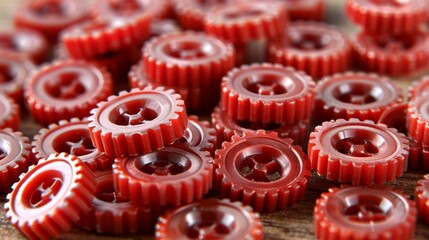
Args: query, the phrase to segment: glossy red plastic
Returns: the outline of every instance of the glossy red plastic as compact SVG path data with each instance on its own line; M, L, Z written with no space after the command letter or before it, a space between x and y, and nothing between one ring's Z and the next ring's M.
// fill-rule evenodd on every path
M425 146L429 146L429 99L426 97L422 97L412 100L414 101L409 102L409 106L407 116L407 126L409 135L413 138L420 143L424 144Z
M371 120L377 122L384 111L391 109L393 105L403 102L402 89L394 83L391 79L373 74L362 73L358 72L349 72L344 74L338 74L326 77L317 83L314 112L313 116L319 124L320 122L339 119L346 119L357 118L361 120Z
M390 128L394 128L398 130L398 132L402 133L406 135L408 134L408 131L406 125L406 119L408 107L408 103L400 103L398 104L392 105L392 106L388 108L381 114L379 119L377 123L380 123L385 125Z
M24 83L29 76L30 76L32 71L36 70L36 67L31 61L28 57L23 54L8 50L0 50L0 92L7 95L12 98L18 103L23 103L23 93Z
M409 86L408 91L408 101L412 101L413 99L423 97L428 95L429 93L429 75L426 75L415 81Z
M0 192L7 193L11 191L11 185L18 181L20 174L26 172L31 164L31 146L28 138L24 136L21 132L13 132L13 130L9 128L4 129L0 130Z
M396 129L390 128L382 124L376 124L371 120L361 121L353 118L349 120L340 119L335 121L324 122L321 126L316 127L315 131L310 134L310 140L308 146L308 154L312 169L316 170L318 174L327 178L327 179L355 185L381 185L388 181L393 181L398 177L402 176L407 169L407 163L410 148L408 139L404 134L398 133Z
M35 120L44 125L57 122L61 120L68 120L72 118L83 118L89 116L90 110L94 108L99 101L105 100L108 96L112 94L112 82L110 74L103 68L89 62L81 60L59 60L44 66L39 69L30 77L25 93L26 102L30 112Z
M180 27L176 21L171 19L155 19L151 22L150 29L150 33L151 37L162 36L160 35L169 34L175 34L181 32L181 28Z
M187 127L188 123L186 111L183 101L179 95L175 94L173 90L165 90L163 87L153 88L149 86L141 90L134 88L129 92L124 91L120 92L118 96L110 96L107 101L99 103L97 108L93 109L89 118L89 129L94 146L100 151L111 157L119 156L136 155L140 153L148 153L162 148L166 145L171 144L183 136L184 132Z
M320 240L343 239L389 239L394 240L409 239L413 239L416 222L417 211L415 202L396 192L388 189L360 187L349 187L340 189L336 188L329 189L329 192L323 193L317 201L314 210L314 221L315 237Z
M187 144L175 144L147 154L130 157L121 157L116 159L113 168L115 188L122 197L128 198L135 204L142 206L153 206L157 207L172 206L180 206L184 204L188 204L200 199L211 189L213 180L213 170L212 159L209 153L200 150Z
M316 81L325 76L331 75L339 72L343 72L349 68L351 61L351 46L348 39L335 27L323 23L309 22L295 22L290 24L286 32L286 39L279 41L275 41L269 45L268 58L270 62L277 63L292 67L305 72L312 77Z
M346 12L350 19L356 24L361 25L366 32L373 33L404 34L415 34L425 22L428 15L427 6L427 2L419 0L386 0L346 0Z
M18 104L17 104L11 99L3 94L0 94L0 128L2 129L6 128L10 128L14 130L18 130L20 126L20 108Z
M307 186L310 175L310 165L305 154L299 146L294 146L291 139L280 139L275 132L267 133L263 130L259 130L255 133L250 133L246 132L242 137L236 135L232 137L231 142L224 142L221 149L217 150L215 154L214 164L215 168L214 185L216 189L220 191L221 198L228 198L234 201L241 201L243 204L252 206L256 212L262 212L264 211L271 212L283 210L303 199Z
M225 113L218 107L216 107L211 115L212 124L216 131L218 147L219 149L224 141L230 141L233 135L238 135L242 136L244 132L251 132L255 133L258 129L265 130L268 132L276 132L280 138L289 138L293 140L294 144L298 145L303 146L308 142L308 138L309 120L303 120L293 124L281 124L271 123L265 124L258 122L243 121L239 121L232 119L229 115Z
M44 128L39 131L37 135L34 136L34 140L32 143L33 148L32 151L36 161L47 158L50 155L54 153L59 153L63 152L77 156L81 160L93 171L99 170L110 169L113 163L113 159L108 157L103 153L98 151L93 145L88 128L89 121L85 119L81 120L73 118L69 121L63 120L56 124L51 124L48 128Z
M364 32L359 33L352 42L354 59L354 65L359 68L368 72L374 72L385 75L396 76L410 74L429 65L429 39L424 31L419 31L412 34L401 35L381 34L368 34Z
M287 5L286 6L289 17L292 21L302 20L313 21L322 21L324 17L325 13L325 0L277 0Z
M418 216L425 224L429 224L429 174L423 176L423 179L419 180L417 183L415 191L415 198L418 211Z
M157 240L178 239L244 239L263 240L262 225L259 215L253 212L251 208L238 202L231 202L227 200L206 199L176 209L168 213L160 218L156 227L156 231L155 236Z
M314 102L315 88L315 84L311 78L302 72L296 71L292 68L264 63L266 64L255 64L248 66L243 66L230 71L223 79L221 87L221 107L224 112L234 119L250 121L251 122L292 124L309 118Z
M31 29L40 33L47 39L50 44L56 43L59 33L68 27L83 21L89 17L87 5L83 1L77 0L24 0L19 3L14 16L14 25L18 28Z
M13 185L13 190L7 197L8 201L5 205L6 215L11 224L23 234L32 239L45 239L57 237L63 232L67 231L71 228L72 224L78 222L81 215L88 210L92 199L96 189L96 185L93 174L79 159L73 156L62 153L60 154L52 154L45 160L39 162L38 165L33 165L27 173L20 176L20 181Z
M268 0L266 1L234 1L214 7L209 10L205 13L205 31L210 34L218 38L226 40L235 44L244 44L254 40L263 40L276 39L283 36L288 23L287 11L285 5L277 1Z
M199 120L198 116L192 115L188 117L188 126L186 129L182 138L177 141L180 143L188 143L190 146L199 148L200 150L209 152L213 157L215 149L217 149L217 140L215 128L211 128L210 123L207 121Z
M150 232L155 226L157 219L156 209L135 207L132 203L115 192L113 181L113 174L111 170L106 171L95 172L96 190L95 195L92 200L89 210L84 213L80 221L80 225L84 228L88 230L102 234L113 234L117 235L141 232Z
M16 30L8 32L0 32L0 49L10 50L21 53L25 55L29 58L35 63L40 64L46 59L48 52L48 44L42 35L34 31L21 29Z
M145 23L148 19L151 20L155 18L166 18L170 9L170 0L96 0L92 8L95 18L99 19L117 21L121 21L134 24L137 26L143 22ZM141 25L140 27L147 26L145 25Z

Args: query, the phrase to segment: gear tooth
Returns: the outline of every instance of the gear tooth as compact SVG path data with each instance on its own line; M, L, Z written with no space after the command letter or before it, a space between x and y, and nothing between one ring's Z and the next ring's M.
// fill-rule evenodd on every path
M416 214L415 204L404 196L388 189L384 188L350 187L343 187L340 189L336 188L322 194L320 198L316 200L316 204L314 211L315 237L322 240L333 239L340 239L345 236L340 233L348 232L347 238L355 239L356 238L372 238L379 239L388 236L394 236L398 230L405 239L412 239L414 234ZM349 222L350 215L343 214L347 208L351 208L355 206L365 206L370 200L367 199L371 197L392 203L393 204L387 215L392 216L403 216L400 221L390 217L380 222L372 222L372 225L362 224L367 221L362 218L362 222L343 225L342 222ZM346 202L349 196L356 196L357 202ZM378 227L379 223L384 226L383 231ZM332 214L334 212L341 212L338 215ZM387 214L383 209L381 214ZM327 206L336 206L334 209ZM337 231L332 231L333 228Z
M426 136L429 136L429 119L424 118L429 114L428 108L422 107L425 105L429 105L427 98L421 97L413 100L414 101L409 102L409 106L407 114L407 126L409 135L413 138L418 142L426 146L429 146L429 138Z
M4 94L0 94L0 109L3 109L0 113L0 128L10 128L16 131L17 130L19 129L19 122L20 108L18 104L12 99Z
M429 75L426 75L421 78L421 79L414 81L413 82L409 87L408 90L408 98L409 102L413 101L415 98L423 96L427 96L429 93Z
M346 9L348 17L356 24L360 25L369 33L384 33L394 35L415 33L426 19L427 15L427 7L423 1L410 1L404 4L387 6L383 4L380 5L372 2L362 2L355 0L348 0L346 3Z
M179 144L175 144L161 149L156 153L170 153L168 154L180 152L184 156L191 156L186 158L190 165L196 164L202 166L197 168L191 168L191 166L178 175L174 175L174 181L170 175L167 181L163 175L153 174L158 179L149 183L147 179L140 177L144 172L134 168L129 164L126 163L129 161L135 161L136 157L129 157L121 161L115 161L114 166L114 178L122 177L122 181L119 184L115 183L118 191L122 194L123 197L129 198L132 202L137 203L141 206L177 206L201 199L211 188L213 179L213 169L212 158L203 151L197 148L189 146L189 144ZM172 190L175 194L171 194ZM151 196L150 200L147 196Z

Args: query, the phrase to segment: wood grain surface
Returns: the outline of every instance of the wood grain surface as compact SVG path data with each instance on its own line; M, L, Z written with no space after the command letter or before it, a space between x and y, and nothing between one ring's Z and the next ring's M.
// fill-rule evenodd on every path
M313 226L313 209L315 201L318 197L330 187L339 186L334 182L326 181L313 173L308 190L303 201L295 206L287 210L270 214L262 214L261 218L263 222L265 239L314 239ZM352 35L356 30L348 21L345 17L343 9L344 0L326 0L327 4L327 9L326 18L329 23L336 24L345 33ZM19 4L19 0L0 0L0 30L8 30L13 29L11 21L14 7ZM144 238L151 239L151 236L141 236L137 235L112 238L112 237L97 235L82 231L75 227L68 233L61 235L60 239L130 239L140 239ZM420 179L424 173L406 173L405 176L390 185L402 190L406 194L413 195L416 181ZM5 213L0 210L0 239L24 239L9 223L5 217ZM30 138L40 129L40 126L32 121L25 113L23 113L21 130ZM415 239L429 239L429 227L418 222L416 230ZM428 71L425 70L408 77L394 80L405 90L411 81ZM0 207L3 207L6 200L5 195L0 195Z

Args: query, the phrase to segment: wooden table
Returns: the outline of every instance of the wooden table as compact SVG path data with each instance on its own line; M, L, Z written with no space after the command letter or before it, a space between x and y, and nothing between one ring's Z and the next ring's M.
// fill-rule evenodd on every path
M303 201L287 210L270 214L262 214L262 219L264 227L264 233L265 239L314 239L313 226L313 209L315 201L321 193L326 192L328 188L338 186L337 183L325 180L313 174L311 178L308 190ZM326 0L327 4L327 21L340 27L343 32L352 35L356 30L345 17L343 9L344 0ZM11 20L14 6L18 5L19 0L0 0L0 30L8 30L12 29ZM407 173L394 183L388 184L402 190L406 194L413 195L416 181L422 177L425 173ZM23 236L18 233L9 223L5 217L5 213L0 210L0 239L23 239ZM73 228L69 233L60 236L61 239L82 239L84 234L86 240L95 239L113 239L112 237L103 236L97 235L82 231L77 228ZM21 130L29 137L33 137L35 133L39 130L40 126L33 121L24 113ZM416 79L425 73L429 73L429 69L404 78L395 79L397 84L405 90L412 80ZM416 229L415 239L429 239L429 227L419 222ZM127 236L114 239L141 239L143 236ZM5 201L5 195L0 195L0 207L3 208ZM151 238L149 235L142 238Z

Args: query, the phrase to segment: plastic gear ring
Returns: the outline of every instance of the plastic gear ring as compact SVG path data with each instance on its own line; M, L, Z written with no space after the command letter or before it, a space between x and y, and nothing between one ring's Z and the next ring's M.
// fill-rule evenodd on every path
M176 34L180 32L181 32L181 28L178 25L176 21L169 19L155 19L151 22L150 29L150 33L151 37L157 37L166 34Z
M325 7L325 0L278 0L285 4L286 4L287 11L290 19L294 21L298 20L317 21L322 21L324 17Z
M149 86L141 90L137 89L133 89L129 92L121 91L118 96L110 96L107 101L99 103L97 108L93 109L91 112L89 128L94 145L100 152L104 152L109 156L117 156L136 155L140 153L148 153L161 148L168 144L171 144L183 136L185 130L188 124L186 111L183 100L172 90L165 90L161 87L155 88Z
M231 71L224 77L222 82L221 103L222 110L227 114L234 119L243 120L247 120L252 122L292 124L309 118L313 107L315 91L315 84L310 77L303 73L296 71L292 68L269 64L254 64L250 66L242 66Z
M425 224L429 224L429 174L423 176L423 179L419 180L417 183L415 191L415 198L418 211L418 217L423 220Z
M170 13L172 7L170 1L171 0L96 0L93 6L92 11L96 19L119 21L130 23L137 27L134 31L142 31L141 27L147 27L147 22L152 20L156 18L167 18Z
M416 171L422 171L420 170L428 171L429 169L429 147L423 145L411 137L408 137L410 144L410 151L408 163L408 169Z
M406 135L408 134L408 131L406 127L406 119L408 107L408 103L401 103L393 105L385 110L381 115L377 123L380 123L385 125L390 128L394 128L398 130L398 132L402 133Z
M188 32L166 35L155 38L147 43L143 49L143 67L146 74L152 81L156 83L173 87L192 88L196 87L200 88L220 83L221 78L234 66L234 49L232 45L223 42L213 37L203 33Z
M420 31L413 34L395 36L388 34L372 35L362 32L356 36L352 43L354 54L354 59L356 66L368 72L374 72L392 76L396 76L408 74L426 67L429 63L429 39L425 32Z
M245 132L242 137L238 136L233 136L231 142L224 142L221 149L217 150L215 154L214 164L215 168L214 183L216 189L220 191L221 198L228 198L234 201L240 200L243 204L252 206L256 211L260 212L264 211L271 212L278 210L284 210L288 206L292 206L304 197L310 175L310 165L304 153L300 147L292 145L292 139L280 139L275 132L269 133L259 129L256 133Z
M262 224L258 213L254 213L250 207L244 206L238 202L231 202L227 200L207 199L181 207L168 213L160 218L156 227L155 237L159 240L174 239L230 239L263 240Z
M123 234L141 232L150 232L155 226L157 219L157 214L154 208L140 208L135 206L129 201L115 193L113 181L113 174L111 170L108 171L95 172L95 180L97 185L97 189L95 195L92 200L90 209L82 216L80 223L85 229L103 234L114 234L118 235Z
M48 44L42 35L34 31L21 29L9 32L0 32L0 49L11 50L25 55L29 58L35 63L39 64L43 62L47 56L48 50Z
M48 159L39 162L38 165L33 165L27 173L20 176L20 181L13 185L13 191L6 197L9 201L5 204L6 216L13 226L28 237L34 239L45 239L56 237L61 233L70 229L73 223L77 222L82 214L88 210L96 188L94 177L90 170L77 158L73 156L63 153L50 155Z
M65 152L76 156L89 167L92 171L110 169L113 163L113 159L108 157L103 153L98 151L92 144L88 127L89 120L81 120L73 118L69 121L63 120L56 124L52 124L47 128L41 129L38 134L34 136L34 140L32 143L33 148L32 150L36 160L47 158L50 154Z
M136 27L126 22L120 21L119 22L111 21L92 20L72 26L61 33L61 39L62 43L72 57L80 59L81 58L91 58L112 52L117 52L129 46L138 45L145 39L149 37L150 22L148 19L144 26ZM146 29L145 31L141 31L141 29Z
M14 24L16 28L31 29L40 33L52 44L56 42L60 32L70 26L83 21L89 17L87 6L82 1L74 0L39 0L35 1L31 0L25 0L21 2L16 10L14 18Z
M241 43L247 43L253 40L272 39L276 39L283 36L288 23L287 11L285 5L277 1L232 1L232 2L211 8L205 15L205 31L209 34L236 44Z
M310 138L308 146L308 154L312 169L316 170L318 174L325 177L329 180L333 180L350 183L354 185L370 185L375 184L379 185L383 184L387 181L392 181L401 176L407 170L407 161L409 153L409 141L405 135L398 133L396 129L388 128L384 125L375 123L371 121L360 121L357 119L351 119L347 121L343 119L335 121L325 122L320 126L316 127L315 131L310 134Z
M409 86L408 91L408 101L411 101L415 99L416 98L418 98L426 96L429 94L429 75L425 75L420 79L415 81Z
M362 187L339 188L329 188L329 192L323 193L316 203L314 210L314 215L315 237L320 240L337 239L413 239L417 215L415 202L410 200L398 193L388 189L382 189Z
M178 16L179 21L181 26L185 29L189 30L202 31L204 30L204 21L207 11L214 7L225 3L237 1L238 0L173 0L175 10Z
M282 41L276 41L269 45L268 58L270 62L277 63L292 67L305 72L316 80L329 75L347 70L350 64L351 48L349 41L337 28L323 23L309 22L295 22L290 24L286 32L287 38Z
M362 26L366 32L371 33L405 34L412 34L418 31L421 26L425 22L428 15L427 4L425 1L415 0L409 0L405 1L397 0L382 1L378 0L348 0L346 3L346 8L347 14L352 21L357 24Z
M24 83L31 73L32 71L36 70L36 66L31 62L29 58L22 54L8 50L0 50L0 92L7 95L12 98L18 103L23 103L23 92Z
M412 137L420 143L424 144L425 146L429 146L429 99L426 97L420 97L422 98L417 98L410 102L409 101L409 106L407 116L407 126L409 134Z
M89 116L90 110L95 107L98 102L103 100L112 94L112 82L110 74L103 68L89 62L78 60L60 60L44 66L37 71L31 76L25 91L25 97L30 111L34 119L44 125L73 118L83 118Z
M181 96L185 103L187 110L191 111L200 110L204 108L207 104L203 98L202 90L199 88L188 88L172 87L164 85L164 87L173 89L177 93ZM129 84L130 88L136 88L143 89L149 85L156 87L162 86L162 85L155 83L151 80L148 77L145 73L143 66L144 65L140 62L132 66L128 74Z
M206 121L200 121L198 116L192 115L188 117L188 126L186 129L182 138L177 141L183 143L188 143L190 146L199 148L200 150L209 152L213 157L215 149L217 149L217 138L215 129L211 128L210 123Z
M187 144L175 144L144 155L140 155L133 157L124 157L116 158L113 168L115 188L121 196L129 199L140 206L154 206L158 207L171 206L180 206L184 204L188 204L200 199L211 189L213 180L213 170L212 159L209 153L200 150Z
M3 94L0 94L0 129L9 128L13 129L15 131L19 129L20 125L20 108L18 104L17 104L11 99Z
M224 141L230 141L233 135L237 135L242 136L244 132L255 132L260 129L265 130L268 132L276 132L280 138L291 138L296 145L304 146L304 145L307 140L309 125L309 120L303 120L297 123L291 124L277 124L273 123L267 124L245 121L237 121L232 119L229 115L224 113L219 107L216 107L213 112L211 116L212 124L216 131L217 137L218 147L219 149Z
M377 122L384 111L391 108L395 104L403 102L402 89L395 84L388 78L372 74L350 72L343 74L338 74L324 78L317 83L314 112L313 116L320 122L339 119L346 119L357 118L361 120L371 120Z
M31 146L28 138L24 136L21 132L13 132L12 129L7 128L0 130L0 192L7 193L11 191L12 184L18 181L20 174L26 172L31 164Z

